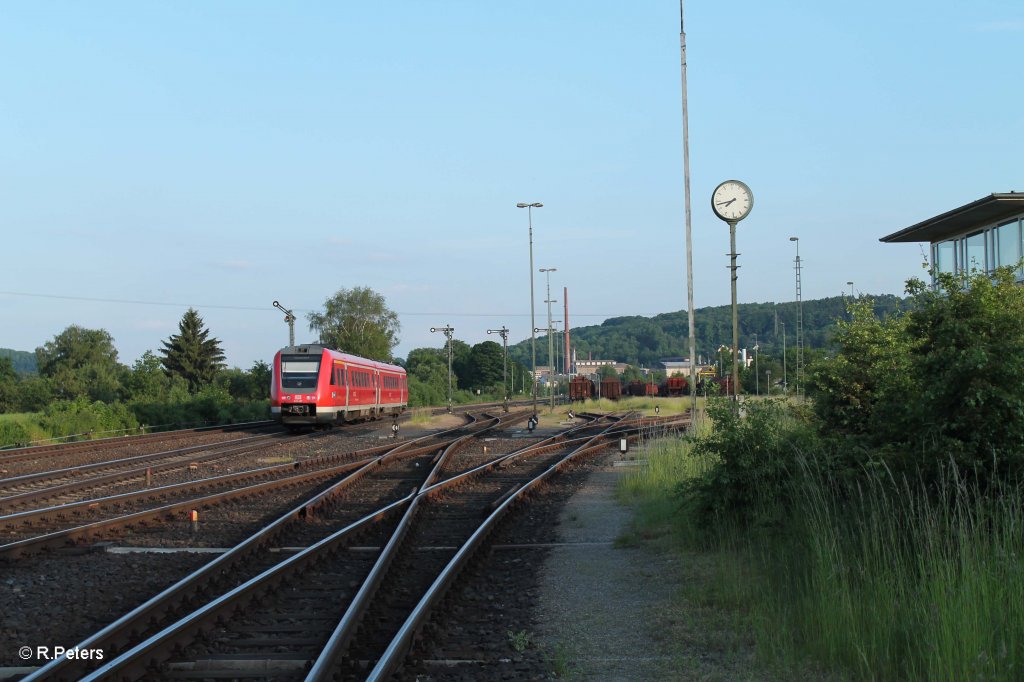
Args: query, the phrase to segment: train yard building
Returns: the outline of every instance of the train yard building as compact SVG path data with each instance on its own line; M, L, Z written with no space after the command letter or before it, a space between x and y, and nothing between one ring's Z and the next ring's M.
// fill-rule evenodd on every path
M975 270L989 273L997 267L1016 265L1024 255L1024 192L995 193L910 226L880 239L883 243L928 242L930 246L930 262L938 273L969 272ZM1024 279L1024 272L1018 272L1018 279Z

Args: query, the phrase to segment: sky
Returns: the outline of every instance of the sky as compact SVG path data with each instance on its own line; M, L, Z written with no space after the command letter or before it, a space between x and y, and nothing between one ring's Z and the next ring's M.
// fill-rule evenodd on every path
M108 330L127 365L171 336L189 305L197 309L234 366L246 368L287 344L288 330L274 299L297 312L296 341L314 341L305 317L341 288L368 287L383 295L402 323L396 357L446 341L428 328L449 325L470 345L490 339L485 330L508 326L512 343L530 334L530 245L528 215L516 202L543 202L532 214L534 268L557 268L534 275L537 326L546 326L547 276L557 320L567 286L571 326L600 324L606 318L686 309L686 265L678 2L673 0L332 2L8 2L0 5L0 347L31 351L73 324ZM880 244L885 235L995 192L1024 191L1024 92L1017 86L1024 36L1024 4L1016 0L867 0L857 3L687 0L685 8L695 306L729 304L728 227L711 213L710 194L720 181L740 178L754 191L754 208L737 229L739 302L793 301L795 236L799 237L804 300L855 293L902 294L906 278L923 275L921 244Z

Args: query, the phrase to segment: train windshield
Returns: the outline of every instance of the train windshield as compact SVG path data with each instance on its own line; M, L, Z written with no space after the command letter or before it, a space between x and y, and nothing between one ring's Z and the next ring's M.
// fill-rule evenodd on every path
M311 358L307 356L281 356L281 383L282 389L291 389L312 390L316 388L320 363L319 358Z

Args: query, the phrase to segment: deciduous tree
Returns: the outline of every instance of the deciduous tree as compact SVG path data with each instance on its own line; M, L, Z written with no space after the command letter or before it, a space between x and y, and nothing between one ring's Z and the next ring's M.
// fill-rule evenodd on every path
M323 312L312 312L307 315L310 330L318 333L320 343L333 349L381 361L391 361L393 348L397 345L400 326L397 314L388 309L384 297L369 288L355 287L351 289L343 288L325 301Z
M81 396L86 396L93 400L108 402L116 400L122 390L121 377L123 369L117 361L117 352L113 344L113 338L104 330L91 330L73 324L35 351L40 375L48 379L57 398L70 399Z

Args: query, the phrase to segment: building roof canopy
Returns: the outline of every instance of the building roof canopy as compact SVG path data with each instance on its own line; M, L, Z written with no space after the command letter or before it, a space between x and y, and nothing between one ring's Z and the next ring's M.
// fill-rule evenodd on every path
M984 227L1024 211L1024 193L1009 192L1011 193L996 193L903 229L880 239L884 243L909 242L937 242L969 232L973 228Z

